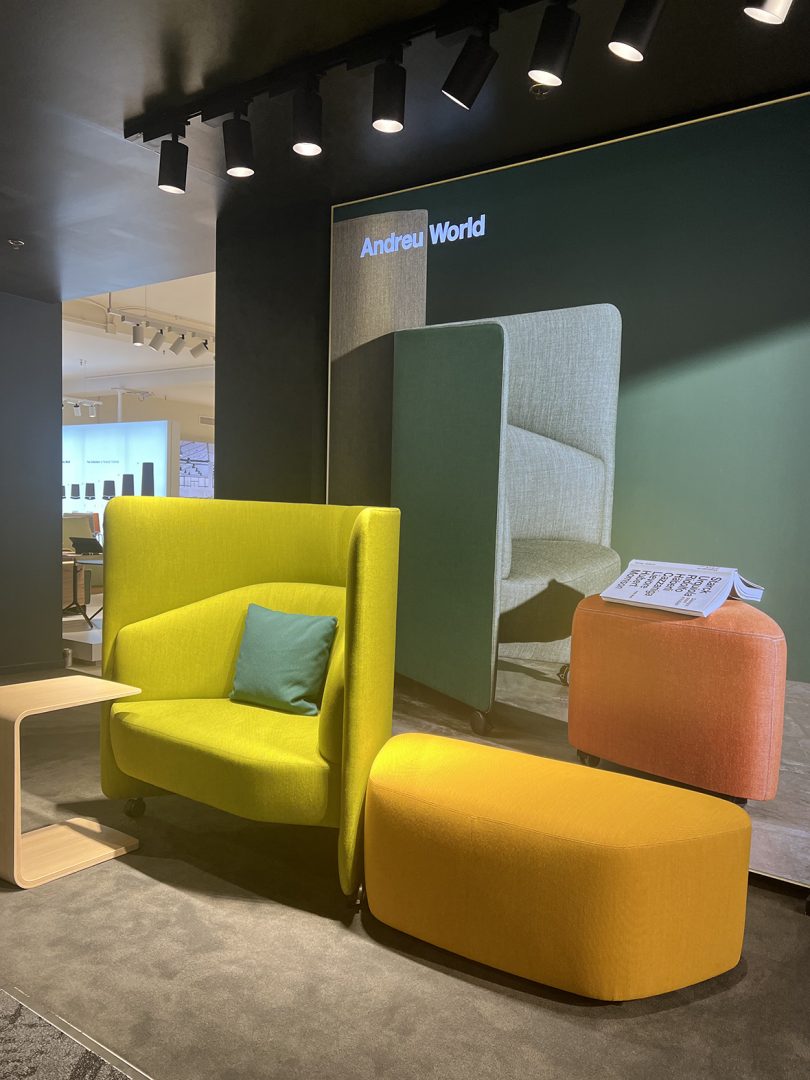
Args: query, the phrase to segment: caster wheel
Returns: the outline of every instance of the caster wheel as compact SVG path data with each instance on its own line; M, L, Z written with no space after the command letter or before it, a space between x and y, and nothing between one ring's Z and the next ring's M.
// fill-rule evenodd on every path
M492 728L492 722L488 714L474 709L470 722L471 728L476 735L483 736L489 733Z
M145 801L140 797L127 800L124 807L124 812L126 816L135 819L142 817L145 813L146 809Z
M576 752L578 758L581 763L589 767L598 768L601 758L597 756L584 752L578 749Z
M569 686L570 664L564 663L559 670L557 676L562 685Z

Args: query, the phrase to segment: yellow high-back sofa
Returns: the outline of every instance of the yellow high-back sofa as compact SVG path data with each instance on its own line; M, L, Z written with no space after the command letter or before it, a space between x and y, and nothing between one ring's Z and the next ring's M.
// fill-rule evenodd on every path
M110 502L105 518L106 583L103 646L104 676L143 688L140 696L112 704L104 712L101 736L101 788L109 798L130 798L173 792L253 820L336 827L338 831L338 859L341 887L350 896L361 879L358 832L367 779L374 757L391 734L399 529L398 509L162 498L151 499L120 497ZM339 621L318 716L293 715L228 700L248 603L295 613L336 616Z

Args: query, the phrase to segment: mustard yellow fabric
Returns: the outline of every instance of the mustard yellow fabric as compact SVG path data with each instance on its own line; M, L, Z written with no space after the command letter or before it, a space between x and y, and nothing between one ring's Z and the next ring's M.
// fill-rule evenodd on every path
M750 822L742 809L716 798L643 780L461 741L411 733L391 739L377 757L369 778L365 822L366 888L370 909L378 919L414 936L483 963L583 996L609 1000L645 998L708 979L734 967L740 959L745 915Z
M399 523L399 511L391 509L225 501L120 497L109 504L105 517L106 580L103 661L105 676L141 686L143 694L104 711L101 736L102 789L113 799L171 790L258 820L337 825L340 878L345 892L354 892L359 881L358 832L367 775L374 757L391 733ZM340 624L332 651L320 717L291 717L223 700L230 689L245 613L249 602L300 613L336 615ZM225 730L234 709L250 709L233 730ZM266 764L264 785L260 780L262 760ZM222 741L214 735L221 722Z

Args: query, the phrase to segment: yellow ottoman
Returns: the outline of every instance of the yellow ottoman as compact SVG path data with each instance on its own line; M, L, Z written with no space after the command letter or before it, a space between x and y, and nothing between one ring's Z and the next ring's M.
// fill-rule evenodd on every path
M750 825L746 812L721 799L648 781L491 747L427 735L407 734L391 739L376 758L368 785L365 818L365 871L368 906L375 918L406 933L485 964L580 995L607 1000L641 999L697 983L733 968L740 960L745 916Z

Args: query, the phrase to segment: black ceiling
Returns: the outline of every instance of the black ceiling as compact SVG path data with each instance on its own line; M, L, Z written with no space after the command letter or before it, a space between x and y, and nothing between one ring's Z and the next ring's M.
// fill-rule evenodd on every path
M252 109L260 173L249 181L224 181L219 131L195 123L188 134L192 158L187 196L170 196L156 190L156 151L122 139L123 120L146 110L175 104L203 89L226 86L398 19L432 9L436 0L273 0L71 0L42 0L5 7L0 46L0 89L4 102L0 149L0 290L50 299L71 297L214 269L214 221L227 192L247 204L352 198L580 143L738 104L810 89L810 1L797 0L783 28L760 25L742 15L742 0L668 0L646 62L637 66L616 60L604 48L623 0L578 0L583 22L564 87L538 101L527 93L526 62L542 11L539 4L505 17L493 42L502 56L472 112L465 113L437 93L458 44L422 38L406 51L409 85L406 130L396 137L373 132L369 122L370 72L335 71L322 81L327 149L319 160L299 160L288 148L288 100L258 99ZM11 251L6 238L25 239L23 252Z

